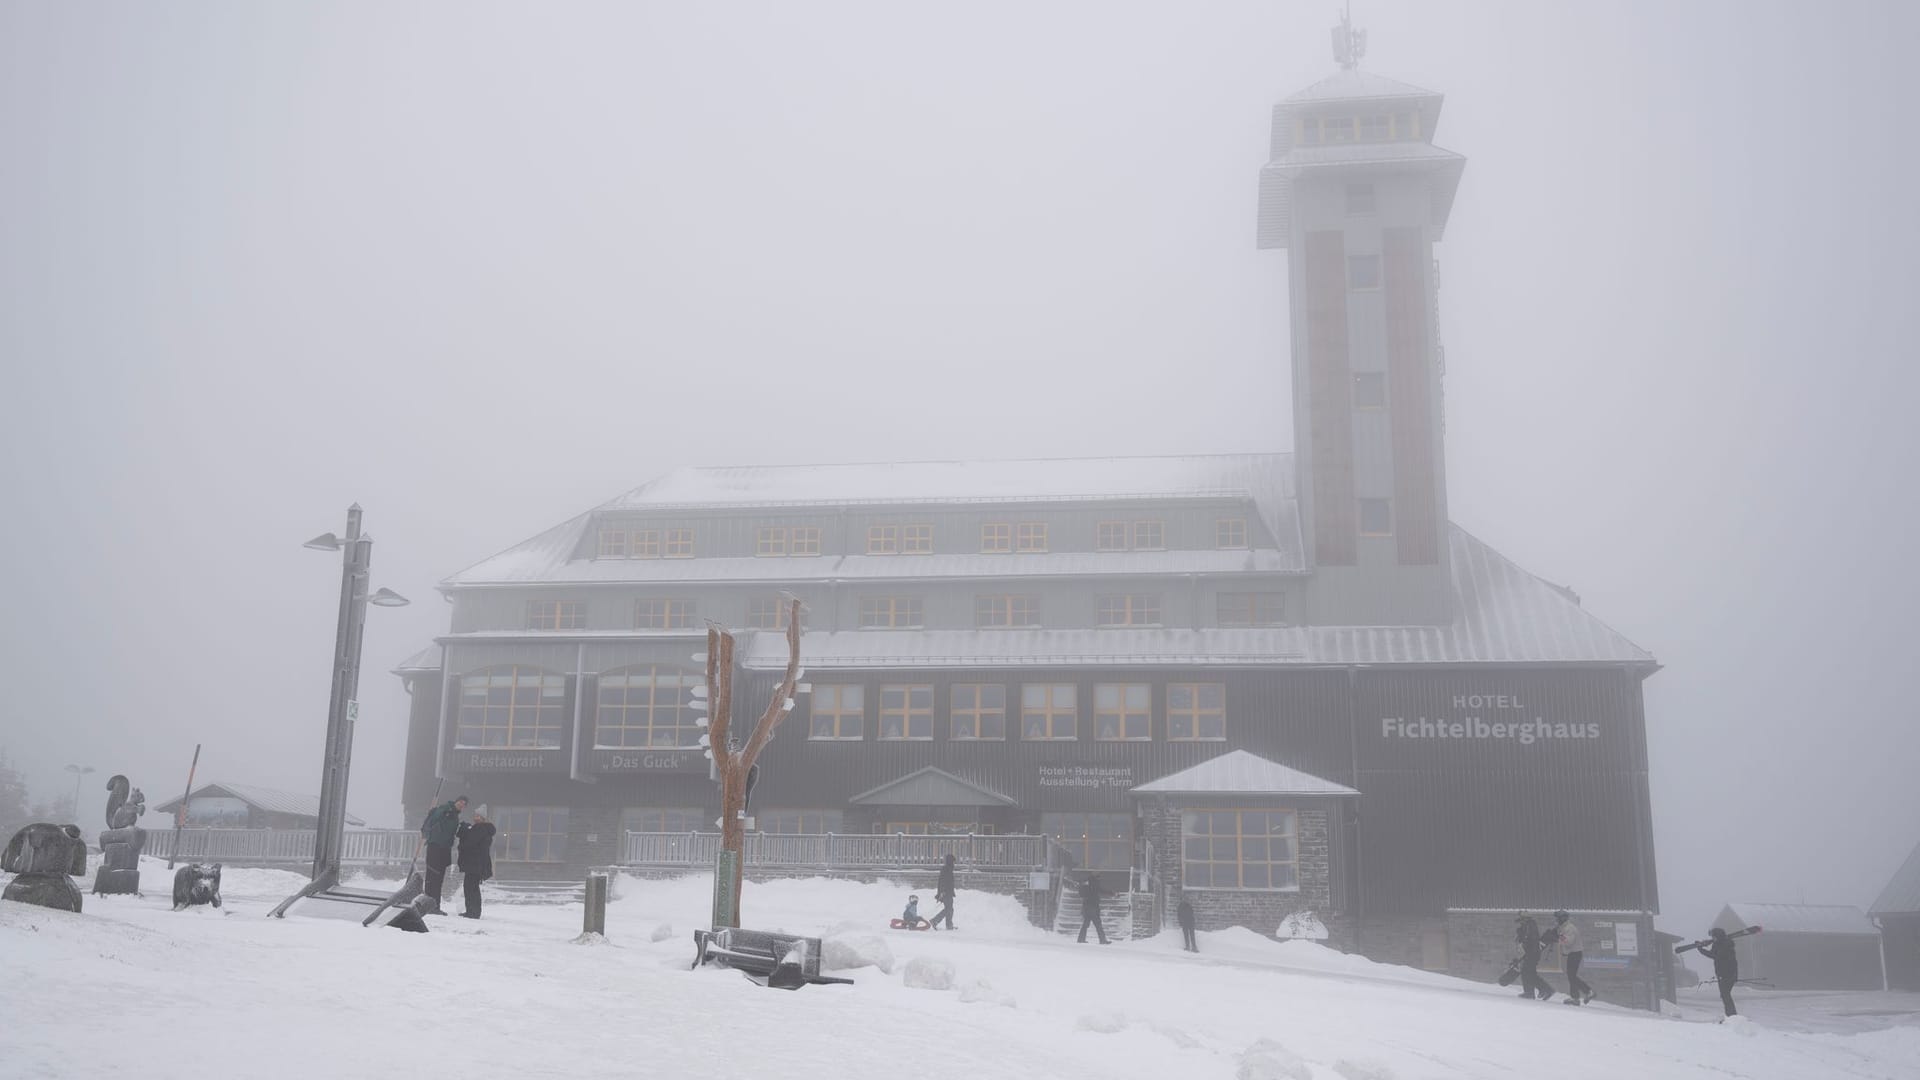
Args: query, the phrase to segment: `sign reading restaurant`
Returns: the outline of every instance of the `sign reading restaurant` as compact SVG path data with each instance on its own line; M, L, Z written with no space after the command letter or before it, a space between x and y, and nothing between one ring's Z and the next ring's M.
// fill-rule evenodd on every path
M1596 722L1551 722L1529 712L1520 695L1509 693L1493 694L1455 694L1452 699L1454 717L1381 717L1380 737L1404 739L1511 740L1528 746L1538 741L1598 739L1602 726ZM1489 712L1495 713L1495 720L1482 715Z
M447 760L449 770L466 774L509 771L558 772L568 771L570 764L566 751L556 748L455 748L449 752Z

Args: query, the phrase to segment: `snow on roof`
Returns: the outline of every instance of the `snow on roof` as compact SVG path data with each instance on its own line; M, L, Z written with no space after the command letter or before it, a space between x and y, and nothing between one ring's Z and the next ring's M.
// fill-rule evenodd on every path
M1730 914L1740 926L1761 925L1766 933L1805 933L1859 935L1878 935L1878 930L1859 908L1848 905L1812 905L1736 902L1728 904L1723 915Z
M1869 910L1872 915L1920 912L1920 844L1916 846L1873 903Z
M442 669L444 650L440 644L432 644L403 660L392 670L392 674L401 675L417 672L436 672Z
M1357 790L1277 763L1243 750L1235 750L1162 778L1135 786L1131 791L1135 794L1314 795L1336 796L1359 795Z
M851 797L848 802L857 805L959 806L993 806L1016 805L1014 799L980 784L936 767L927 766Z
M1341 70L1285 98L1285 104L1326 103L1343 101L1396 98L1441 98L1439 93L1356 68Z
M262 811L318 818L319 812L319 796L294 793L259 786L212 782L192 791L189 800L207 797L230 796ZM163 813L174 813L182 801L181 797L176 797L155 807L156 811ZM365 825L363 820L348 813L346 820L349 825Z

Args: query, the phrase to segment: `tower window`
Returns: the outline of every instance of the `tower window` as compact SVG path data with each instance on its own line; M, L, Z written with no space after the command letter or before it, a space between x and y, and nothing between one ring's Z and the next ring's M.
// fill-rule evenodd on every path
M1359 502L1359 531L1361 535L1376 536L1386 536L1392 534L1391 500L1378 498L1361 498Z
M1356 409L1379 410L1387 407L1387 391L1386 376L1382 373L1356 373L1353 377L1353 404Z
M1354 117L1326 117L1321 122L1325 142L1331 144L1354 142Z
M1349 215L1370 214L1375 211L1375 188L1370 182L1363 184L1349 184L1345 186L1346 211Z
M1349 255L1348 263L1349 288L1355 290L1373 290L1380 288L1380 257L1376 255Z
M1363 142L1382 142L1390 140L1391 123L1388 115L1382 114L1362 117L1360 121L1360 137Z
M1320 141L1320 128L1318 118L1308 117L1300 120L1300 140L1303 145L1318 145Z

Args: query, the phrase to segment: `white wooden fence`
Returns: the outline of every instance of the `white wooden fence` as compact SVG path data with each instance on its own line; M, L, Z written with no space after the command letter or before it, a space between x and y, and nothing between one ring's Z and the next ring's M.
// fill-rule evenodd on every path
M926 868L939 864L948 853L970 869L1034 870L1048 866L1047 837L1023 835L991 835L823 834L785 835L748 832L744 839L745 863L750 866L835 869ZM624 835L620 863L629 866L711 868L720 844L720 834L705 832L629 832Z

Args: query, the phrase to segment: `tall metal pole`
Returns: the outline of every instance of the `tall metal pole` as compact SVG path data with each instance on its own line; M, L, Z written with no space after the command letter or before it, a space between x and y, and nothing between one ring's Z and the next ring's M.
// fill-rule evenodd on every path
M357 690L361 640L368 595L367 586L371 539L361 535L362 509L356 504L349 508L346 534L343 541L343 570L317 827L311 877L317 882L325 876L337 881L342 851L353 728L352 708Z

